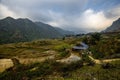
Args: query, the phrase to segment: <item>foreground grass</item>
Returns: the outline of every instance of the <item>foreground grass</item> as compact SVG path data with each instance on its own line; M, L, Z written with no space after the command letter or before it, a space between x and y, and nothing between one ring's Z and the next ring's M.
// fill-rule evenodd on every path
M47 60L45 61L40 63L36 63L27 65L20 64L16 66L14 66L8 69L2 73L0 75L0 80L40 80L38 79L43 80L41 79L48 80L120 80L120 75L119 77L120 71L120 67L119 69L120 63L119 63L120 61L115 61L110 63L106 65L105 64L97 65L87 65L83 66L83 61L79 61L74 63L69 64L59 63L54 61L56 60Z

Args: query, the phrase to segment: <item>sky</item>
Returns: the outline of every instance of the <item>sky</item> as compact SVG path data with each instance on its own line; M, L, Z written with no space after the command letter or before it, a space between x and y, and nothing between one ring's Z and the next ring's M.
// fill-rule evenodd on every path
M33 21L38 21L43 22L47 24L67 30L73 31L78 33L89 32L93 32L100 31L105 29L111 25L113 21L117 20L120 16L120 0L0 0L0 19L10 16L14 18L28 18Z

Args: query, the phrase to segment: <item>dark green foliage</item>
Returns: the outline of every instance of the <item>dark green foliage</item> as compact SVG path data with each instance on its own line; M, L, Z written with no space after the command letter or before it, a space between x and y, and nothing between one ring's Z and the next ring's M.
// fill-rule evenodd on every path
M76 61L78 62L74 62L70 64L65 64L62 66L61 67L61 72L67 72L72 71L76 69L81 68L83 65L83 61Z
M63 44L58 45L54 47L54 51L55 49L58 53L58 56L57 56L59 59L70 55L70 50L69 49L71 46L67 44L63 43Z
M109 63L104 63L100 66L104 69L114 68L113 67L113 65Z
M96 32L97 33L92 33L88 41L88 44L92 45L96 45L99 40L100 42L101 37L101 34Z
M107 64L110 66L108 68L104 69L100 66L102 66L102 64L93 66L84 66L77 70L73 72L71 76L73 78L77 78L74 80L119 80L120 78L119 73L120 75L120 69L119 71L120 67L120 62L118 61L112 61L114 62Z
M88 57L88 54L83 54L82 57L82 61L85 61L83 62L88 64L86 65L93 66L95 65L95 62Z
M65 51L59 53L60 55L60 57L64 57L68 55L69 53Z
M101 37L101 34L99 33L94 33L91 35L92 37L95 41L99 41Z
M96 32L94 33L88 35L90 36L85 35L87 36L83 36L85 37L81 40L85 43L91 45L96 45L99 40L100 42L101 36L101 34Z
M92 48L90 49L92 53L94 58L99 59L104 57L104 53L100 52L102 53L98 52L99 51L95 48Z
M110 38L106 39L102 39L99 41L97 41L96 45L91 45L89 49L92 53L94 58L98 58L96 59L103 58L119 58L120 56L120 48L119 44L120 46L120 42L117 38L116 40L117 36L110 36Z
M8 69L2 73L0 73L0 80L22 80L24 78L28 78L26 74L26 66L25 66L21 64L18 65L13 67L12 67Z
M83 42L87 44L89 43L88 38L86 36L82 39L82 43Z

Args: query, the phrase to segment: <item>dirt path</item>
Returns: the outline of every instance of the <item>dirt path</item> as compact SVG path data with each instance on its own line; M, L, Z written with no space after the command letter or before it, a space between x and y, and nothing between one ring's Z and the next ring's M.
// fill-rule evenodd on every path
M89 58L93 60L93 62L94 60L96 64L101 64L103 62L110 62L120 60L120 59L105 59L103 60L95 59L91 56L89 54Z
M19 58L17 59L21 62L19 63L26 64L32 63L45 61L47 59L54 59L55 58L55 54L51 54L53 55L43 57L35 58ZM13 66L13 63L11 59L0 59L0 72L3 72L4 70ZM81 59L82 58L77 55L73 53L71 53L71 55L67 58L59 60L55 60L58 62L67 63L75 62L81 60ZM103 62L109 62L113 61L120 60L120 59L107 59L103 60L95 59L91 56L89 54L89 58L93 60L93 62L94 60L96 64L101 64Z

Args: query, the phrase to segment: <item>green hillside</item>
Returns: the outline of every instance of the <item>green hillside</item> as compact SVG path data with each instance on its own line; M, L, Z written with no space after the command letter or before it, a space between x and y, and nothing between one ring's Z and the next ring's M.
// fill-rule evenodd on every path
M10 17L7 17L7 18L0 20L0 44L3 43L9 43L18 42L29 41L39 39L54 38L59 38L63 36L61 33L60 33L55 29L51 26L40 22L35 23L28 19L14 19Z

